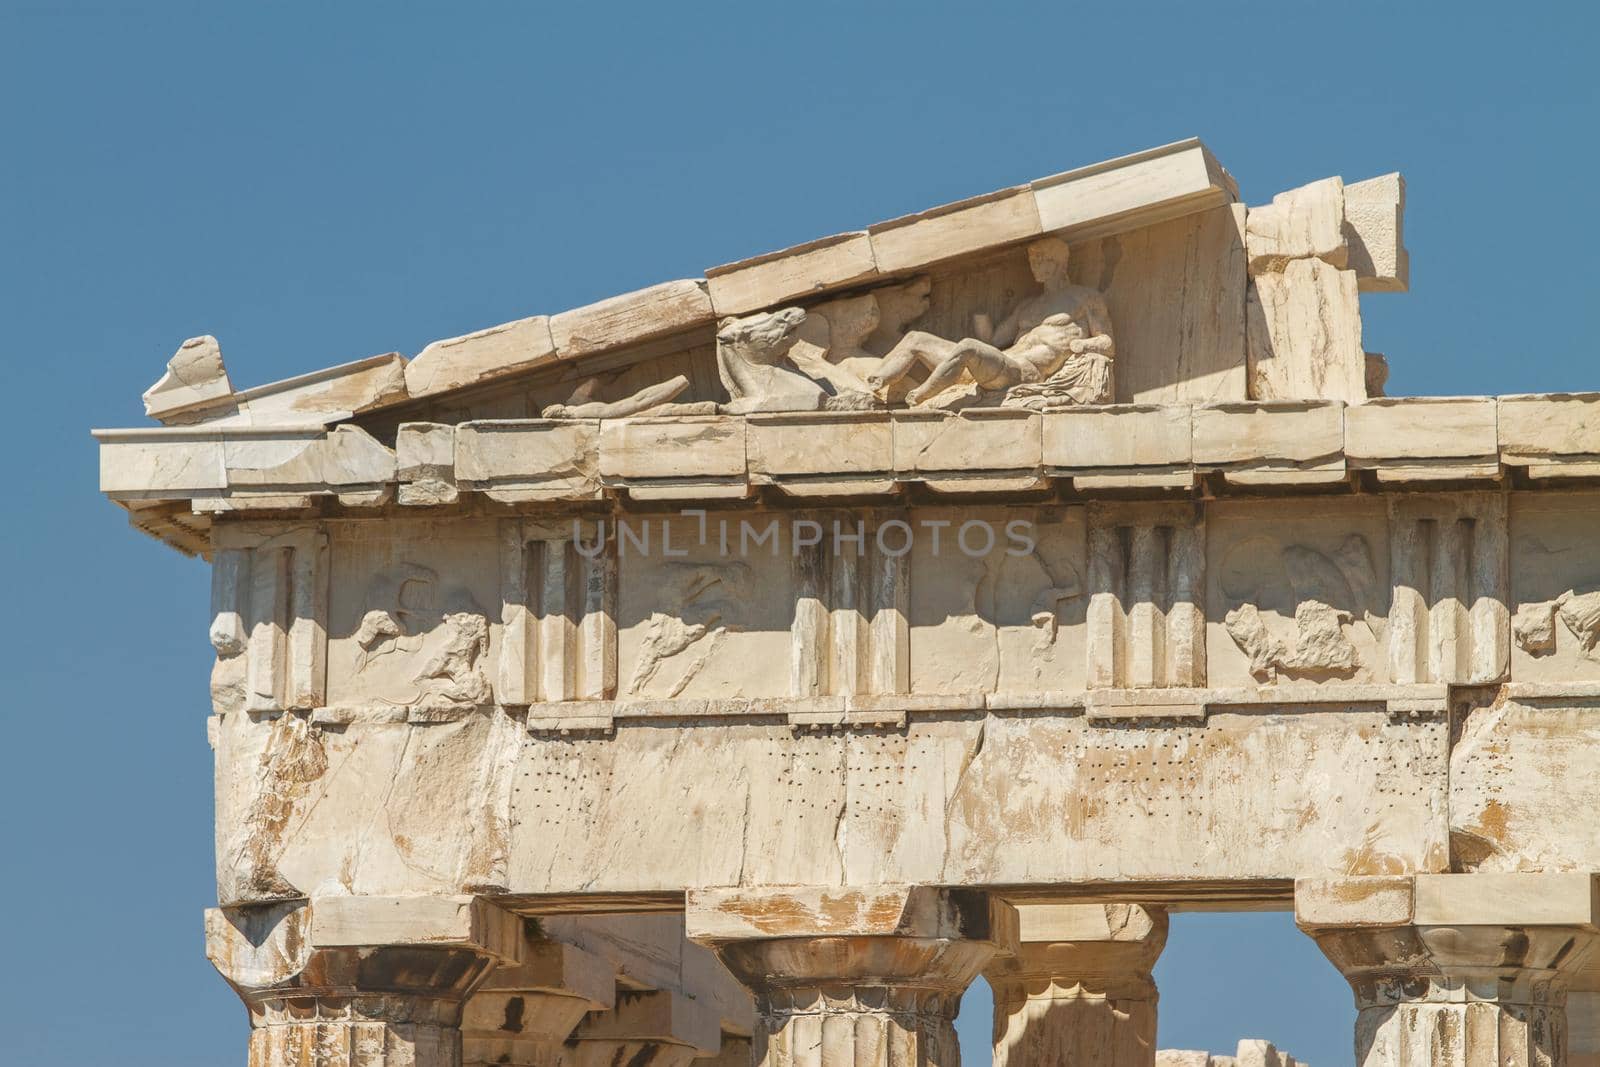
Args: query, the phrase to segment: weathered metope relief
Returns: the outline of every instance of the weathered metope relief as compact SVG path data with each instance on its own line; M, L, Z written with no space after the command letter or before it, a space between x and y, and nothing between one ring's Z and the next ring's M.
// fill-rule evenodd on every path
M1514 677L1551 681L1600 678L1600 532L1592 520L1592 509L1600 500L1586 492L1545 499L1518 499L1512 507L1511 576Z
M755 595L749 566L737 561L713 563L662 562L656 575L665 591L661 610L651 612L624 694L634 696L647 693L663 665L681 656L681 671L665 690L665 696L676 697L699 675L729 632L738 632L742 627L737 617L740 604Z
M1531 655L1549 654L1557 649L1556 619L1560 621L1575 642L1578 652L1587 658L1598 660L1597 647L1600 643L1600 591L1592 590L1582 593L1570 588L1549 601L1521 605L1514 620L1514 636L1520 648Z
M1084 508L919 509L911 515L921 530L911 555L913 575L910 603L911 673L916 693L1079 691L1084 684L1086 602Z
M1203 524L1192 505L1098 505L1090 508L1088 559L1089 588L1087 653L1090 688L1141 688L1204 685L1206 676L1203 592L1205 560Z
M1352 535L1335 560L1301 544L1281 548L1268 542L1246 542L1237 549L1242 556L1279 551L1278 568L1297 577L1288 583L1293 600L1294 635L1281 640L1270 633L1257 605L1276 591L1254 586L1243 573L1249 565L1237 557L1227 561L1234 578L1226 591L1240 602L1226 614L1225 624L1230 637L1250 658L1250 673L1261 681L1275 681L1281 671L1285 676L1353 676L1360 667L1356 647L1343 628L1356 618L1345 605L1353 603L1352 583L1370 572L1370 551L1360 535Z
M356 662L356 674L385 675L385 668L400 688L375 683L375 699L385 704L432 706L477 706L491 703L490 685L484 669L489 649L488 619L469 594L459 587L444 591L438 572L418 564L403 562L375 576L367 591L368 608L354 637L360 649Z
M1387 568L1387 518L1380 504L1302 505L1289 515L1274 505L1242 503L1214 505L1208 525L1212 563L1209 573L1209 679L1212 685L1386 681L1388 590L1381 567Z
M792 594L792 535L786 518L754 515L721 516L660 514L623 517L604 526L619 578L615 630L615 654L620 685L614 687L618 701L647 703L676 698L780 697L788 694ZM747 669L752 662L771 665L757 672Z
M495 601L492 538L481 526L423 520L397 523L391 532L349 522L328 524L329 567L338 576L329 595L324 638L328 681L325 697L315 705L360 709L403 717L419 708L442 713L494 705L493 658L498 636L490 612Z

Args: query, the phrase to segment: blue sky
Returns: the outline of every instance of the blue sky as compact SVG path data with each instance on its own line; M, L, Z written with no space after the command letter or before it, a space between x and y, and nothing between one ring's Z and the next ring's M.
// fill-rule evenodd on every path
M10 400L6 543L15 600L0 616L8 677L0 758L0 908L9 964L0 971L1 1060L177 1066L243 1061L245 1014L202 957L201 909L212 901L205 568L133 532L96 490L91 426L142 424L139 395L185 336L219 336L235 383L247 385L581 303L759 252L1187 136L1204 137L1253 203L1316 177L1406 173L1413 292L1365 298L1366 347L1389 355L1391 394L1536 392L1600 387L1593 339L1597 82L1590 67L1598 20L1593 5L1125 4L486 5L121 4L0 0L0 353ZM1287 916L1180 916L1163 960L1162 1045L1228 1050L1239 1036L1268 1037L1319 1067L1350 1063L1350 994ZM986 1062L987 1006L978 992L962 1021L972 1062Z

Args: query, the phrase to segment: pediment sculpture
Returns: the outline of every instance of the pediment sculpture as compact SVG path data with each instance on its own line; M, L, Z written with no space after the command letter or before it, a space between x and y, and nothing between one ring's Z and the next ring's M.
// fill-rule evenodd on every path
M912 406L932 401L967 379L976 385L978 400L989 405L1034 407L1108 402L1111 396L1110 367L1114 352L1109 311L1102 295L1092 288L1073 284L1069 278L1070 246L1058 237L1045 237L1027 247L1029 268L1043 291L1018 303L996 327L986 314L975 315L974 336L954 341L921 331L909 331L867 379L884 399L896 396L911 370L919 364L929 372L925 381L903 393Z
M1200 142L1190 139L840 233L550 314L535 314L430 343L413 357L387 353L247 389L234 389L214 337L187 340L145 396L147 412L169 427L327 427L355 418L387 435L396 420L443 425L500 419L594 420L772 412L1014 408L1042 412L1105 404L1168 405L1317 400L1359 404L1380 393L1385 361L1362 345L1359 293L1405 290L1409 273L1402 233L1404 182L1397 173L1352 183L1329 177L1279 194L1268 204L1247 208L1234 181ZM301 484L326 460L316 452L275 476Z
M997 326L989 313L975 313L969 336L950 338L906 326L927 311L927 279L830 302L812 310L794 307L721 321L717 336L718 369L732 400L721 409L731 414L765 411L855 410L905 405L938 407L1001 406L1046 410L1112 401L1111 367L1115 352L1110 312L1100 291L1071 282L1069 245L1058 237L1044 237L1027 246L1028 264L1040 290L1003 311ZM882 345L885 325L896 333L886 350L874 350L873 340Z
M691 383L681 374L608 403L593 399L599 379L582 381L568 402L544 407L544 418L615 418L635 415L873 410L901 406L951 408L1004 406L1043 410L1112 402L1111 367L1115 352L1110 313L1099 290L1071 282L1069 245L1059 237L1044 237L1026 247L1029 268L1040 290L1008 307L974 314L969 335L951 338L909 326L928 311L931 282L924 276L806 308L795 306L720 319L716 334L716 372L730 399L717 405L674 403Z

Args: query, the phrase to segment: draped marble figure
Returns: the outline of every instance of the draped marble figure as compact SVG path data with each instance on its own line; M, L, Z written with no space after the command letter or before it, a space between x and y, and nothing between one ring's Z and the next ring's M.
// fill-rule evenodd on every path
M1072 283L1069 276L1070 250L1065 240L1049 236L1027 246L1029 267L1043 291L1018 303L997 327L985 314L974 315L974 335L955 342L918 329L907 333L867 380L882 396L890 396L916 365L929 371L927 379L903 395L913 406L931 399L968 377L977 384L981 395L1000 397L1012 388L1049 382L1065 388L1092 385L1083 403L1109 401L1107 366L1114 355L1110 316L1103 296L1094 289Z

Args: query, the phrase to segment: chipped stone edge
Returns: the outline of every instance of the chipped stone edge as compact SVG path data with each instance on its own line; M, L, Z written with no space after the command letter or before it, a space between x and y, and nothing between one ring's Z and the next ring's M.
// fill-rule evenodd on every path
M525 710L525 727L531 733L562 733L595 730L610 732L622 721L651 722L670 719L778 720L798 729L899 728L913 717L945 718L954 715L1083 715L1088 721L1189 720L1204 723L1214 713L1284 705L1299 709L1373 707L1399 715L1431 717L1447 713L1449 686L1440 683L1398 684L1353 682L1321 685L1292 684L1270 689L1254 687L1180 688L1160 690L1092 689L1066 691L840 695L799 698L781 695L719 698L665 698L626 696L607 699L559 701L497 706L509 715ZM321 706L310 713L313 722L339 725L450 721L478 714L494 706L428 709L420 715L386 705Z
M608 428L624 420L479 420L458 424L436 462L399 464L396 454L356 425L201 425L92 431L100 446L101 490L132 511L186 502L197 512L303 510L330 496L346 507L378 507L399 495L408 508L453 505L462 493L477 492L506 503L594 501L610 489L643 500L746 499L767 485L798 499L882 496L914 482L940 494L976 495L1046 490L1051 479L1069 480L1079 494L1185 491L1209 473L1241 488L1283 490L1338 484L1360 470L1382 485L1457 483L1504 484L1507 467L1518 469L1529 483L1592 481L1600 477L1600 393L1491 398L1394 398L1350 409L1337 402L1242 402L1203 406L1116 405L1040 415L1000 410L956 413L892 412L714 417L731 432L700 454L686 447L671 476L636 476L608 465L603 456ZM763 452L753 437L762 425L796 422L815 432L858 436L864 425L883 438L859 466L829 473L797 468ZM483 478L475 475L473 441L483 431L571 436L570 471L500 469ZM1052 429L1085 418L1152 430L1148 443L1087 459L1117 459L1118 464L1072 463ZM907 462L907 452L927 443L935 426L971 441L969 466ZM301 450L280 469L236 466L233 455L275 447ZM168 544L193 552L193 533L173 530ZM1477 423L1470 435L1453 432L1463 410ZM1020 450L1015 427L1019 420L1029 428ZM995 465L993 455L1021 457Z

